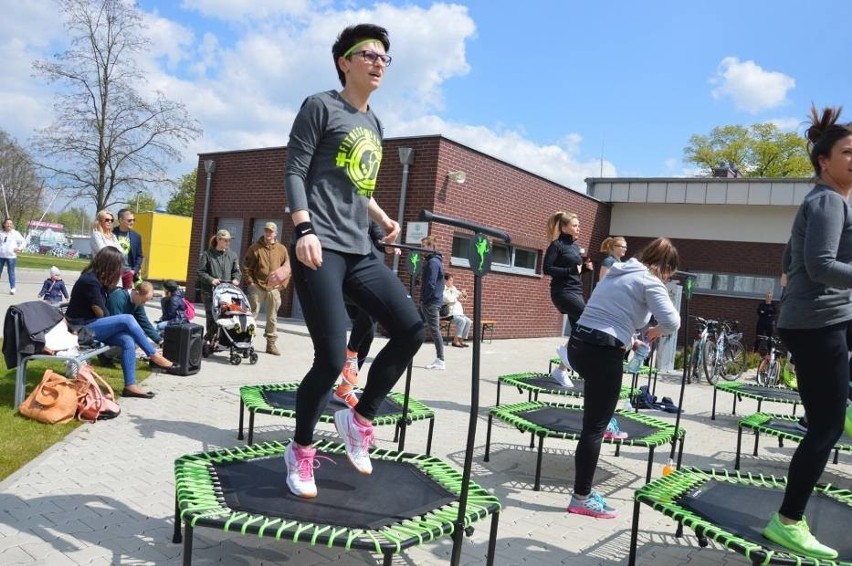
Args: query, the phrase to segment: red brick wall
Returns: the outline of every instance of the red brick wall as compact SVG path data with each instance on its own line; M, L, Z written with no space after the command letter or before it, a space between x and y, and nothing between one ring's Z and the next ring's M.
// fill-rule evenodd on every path
M578 213L581 220L581 241L597 264L604 256L598 251L601 241L609 234L610 206L439 136L386 140L384 162L377 182L376 199L392 217L396 218L403 170L398 158L398 147L413 147L415 160L410 169L404 221L416 221L422 208L502 229L511 234L514 245L539 251L539 270L548 239L545 233L546 219L558 209ZM282 176L287 151L281 147L200 155L187 288L193 291L201 238L201 220L207 179L202 162L213 158L217 166L212 178L206 241L215 231L219 217L243 217L244 240L240 255L248 248L253 218L284 217L280 238L287 243L293 227L284 209L286 202ZM559 335L563 317L553 308L549 298L549 278L491 272L483 280L483 318L497 320L495 337L531 337ZM684 270L713 271L778 276L783 245L676 239ZM752 344L758 299L696 295L691 303L691 315L740 320L748 345ZM445 257L445 268L455 275L457 286L473 291L473 277L469 269L449 265L453 234L464 231L434 223L431 228ZM292 288L284 293L280 315L289 316L292 312ZM461 185L448 180L445 174L453 169L467 172L466 182ZM631 256L651 239L627 236ZM592 284L591 274L585 276L587 297ZM400 267L402 283L409 285L406 270Z

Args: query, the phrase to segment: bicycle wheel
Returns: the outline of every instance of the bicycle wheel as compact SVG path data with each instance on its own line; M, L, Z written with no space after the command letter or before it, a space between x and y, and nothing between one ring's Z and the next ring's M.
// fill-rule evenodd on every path
M761 361L757 369L756 377L756 381L759 385L764 386L768 385L770 378L770 362L765 358L761 360Z
M717 370L722 377L727 381L734 381L738 380L745 370L746 360L745 348L738 342L729 342L725 348L724 358L718 366Z
M773 386L777 386L779 382L780 376L780 364L777 359L771 362L768 375L769 379L767 385Z
M704 345L703 358L703 367L705 379L712 385L714 385L718 382L719 376L719 369L717 360L716 343L715 341L707 340Z

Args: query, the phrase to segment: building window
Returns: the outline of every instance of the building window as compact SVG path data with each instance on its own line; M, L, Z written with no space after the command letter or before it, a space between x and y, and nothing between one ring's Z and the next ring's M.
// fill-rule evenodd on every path
M776 297L780 296L780 277L773 277L757 275L722 273L696 272L697 276L694 290L695 294L712 295L723 295L730 296L762 298L766 292L772 292Z
M501 243L492 243L492 271L528 275L538 275L537 266L540 251L511 246ZM468 253L470 244L470 236L455 234L453 238L452 248L451 265L462 267L469 267Z

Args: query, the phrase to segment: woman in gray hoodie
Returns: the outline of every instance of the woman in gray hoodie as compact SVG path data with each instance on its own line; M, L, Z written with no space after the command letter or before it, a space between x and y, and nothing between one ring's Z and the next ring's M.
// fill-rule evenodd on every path
M626 349L634 347L633 335L637 329L645 327L653 314L658 324L647 330L645 338L650 342L661 336L675 333L680 325L680 316L671 301L665 283L678 268L679 258L677 251L668 238L659 238L650 243L636 258L614 265L594 290L571 336L568 347L570 360L574 368L585 381L583 426L575 456L575 478L573 495L567 511L599 518L613 518L618 514L592 487L604 433L617 405L622 379L622 364Z

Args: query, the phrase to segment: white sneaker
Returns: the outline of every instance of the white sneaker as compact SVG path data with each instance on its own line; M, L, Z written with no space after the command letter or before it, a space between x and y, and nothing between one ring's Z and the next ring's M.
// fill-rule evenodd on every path
M14 295L16 294L16 290L15 288L11 288L10 291L10 295Z
M354 410L347 408L334 412L334 419L335 426L345 445L347 457L360 474L369 476L372 472L372 466L369 456L369 450L374 444L373 426L362 424L356 420Z
M557 367L552 370L551 374L551 378L558 383L564 387L570 388L573 387L573 383L569 377L568 372Z
M313 472L314 468L316 449L312 447L302 448L298 448L295 442L291 441L287 446L284 453L284 458L287 469L287 478L286 482L289 489L296 496L302 498L313 498L317 496L317 488L314 480L314 476Z
M426 366L426 369L428 369L445 370L445 361L440 359L441 358L436 358L433 362Z
M570 361L569 363L567 352L567 348L565 344L564 344L557 347L556 350L561 362L564 366L570 370L571 368Z

